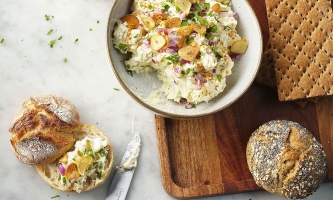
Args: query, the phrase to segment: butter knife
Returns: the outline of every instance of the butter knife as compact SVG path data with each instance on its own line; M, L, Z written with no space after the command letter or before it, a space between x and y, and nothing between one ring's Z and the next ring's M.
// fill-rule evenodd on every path
M137 159L139 155L140 151L141 143L141 138L139 133L136 133L131 141L127 146L126 151L121 161L119 166L117 166L115 175L113 179L107 195L105 200L123 200L125 199L132 179L135 169L137 165Z

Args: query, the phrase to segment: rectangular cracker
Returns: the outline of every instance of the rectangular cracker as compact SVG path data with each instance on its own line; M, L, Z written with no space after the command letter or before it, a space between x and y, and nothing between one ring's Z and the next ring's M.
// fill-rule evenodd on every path
M285 101L303 99L328 95L333 95L333 15L330 0L266 0L266 5L270 32L269 51L269 55L274 67L278 97L280 101Z

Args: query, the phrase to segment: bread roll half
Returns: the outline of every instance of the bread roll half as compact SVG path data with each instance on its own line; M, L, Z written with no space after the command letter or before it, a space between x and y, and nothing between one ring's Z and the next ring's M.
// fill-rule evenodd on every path
M96 127L88 124L81 124L79 129L73 133L76 142L71 149L60 158L49 164L42 164L36 165L37 170L41 177L50 185L54 188L62 191L71 192L83 192L91 190L103 184L110 174L114 160L114 156L113 149L106 135Z
M307 197L317 190L326 177L327 165L326 156L322 146L308 130L295 122L283 120L274 120L264 124L254 131L247 144L246 154L248 166L252 175L257 185L270 192L284 197L290 199L302 199Z
M11 126L8 131L12 133L10 141L13 149L18 159L24 163L29 164L33 164L48 163L53 161L59 157L71 147L75 141L72 132L76 130L79 126L80 122L79 114L75 106L68 100L56 95L48 94L42 94L31 98L22 104L16 113Z

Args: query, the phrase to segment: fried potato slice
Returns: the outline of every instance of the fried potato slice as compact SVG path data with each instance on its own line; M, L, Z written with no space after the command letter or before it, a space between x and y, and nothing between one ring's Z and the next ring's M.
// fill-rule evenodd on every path
M183 59L188 61L192 61L195 60L195 59L200 51L200 47L196 45L197 46L187 45L183 47L178 50L178 55Z
M74 163L70 163L67 167L65 173L65 178L68 180L70 180L78 178L81 176L77 168L77 165Z
M165 25L168 29L169 28L179 27L181 23L181 21L179 17L173 17L168 19L165 21Z
M121 21L126 22L128 27L132 29L134 29L138 28L139 24L139 21L137 17L133 15L129 15L131 14L127 15L122 18L121 17Z
M190 35L193 29L193 27L191 26L183 26L176 30L176 34L180 35L181 36L186 36Z
M166 41L164 37L159 34L156 34L152 36L151 39L151 48L154 50L158 50L162 48L166 43Z
M155 27L155 23L154 19L150 18L152 17L145 16L141 16L141 19L143 23L148 30L150 30Z
M83 156L85 157L81 157L77 162L77 168L80 175L83 176L88 168L93 164L93 158L90 156Z
M206 33L207 28L206 27L205 25L201 24L194 24L193 26L193 30L202 35L205 33Z
M237 54L241 54L245 53L248 47L248 43L246 39L244 38L237 40L232 43L230 51Z
M176 6L187 15L189 14L192 3L188 0L175 0L175 6Z

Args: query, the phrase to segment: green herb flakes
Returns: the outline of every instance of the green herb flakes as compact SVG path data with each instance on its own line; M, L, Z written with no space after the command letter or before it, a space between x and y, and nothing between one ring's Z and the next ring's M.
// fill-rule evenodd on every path
M89 31L92 31L92 28L90 28Z
M222 75L217 75L217 78L220 83L222 79Z
M56 40L51 40L49 44L50 48L54 48L53 47L56 42Z
M75 39L74 43L76 43L80 40L78 39L79 38Z
M227 25L225 27L224 25L224 30L231 30L231 27Z
M60 40L62 39L62 36L61 36L57 39Z
M197 2L193 4L194 8L200 13L202 12L202 9L198 3Z
M56 196L51 197L51 199L58 198L60 198L60 195L56 195Z
M47 34L48 35L50 35L53 31L53 29L50 29Z
M99 24L100 22L98 19L96 23Z
M119 91L119 89L117 88L113 88L114 90Z
M64 58L63 61L65 64L67 62L67 58Z
M50 20L50 16L46 14L45 13L45 17L46 21L49 21Z
M120 47L118 48L124 52L128 51L127 50L127 45L122 43L120 43L118 47Z
M165 57L165 59L172 62L173 63L179 62L178 61L178 59L179 57L175 55L173 56L169 56Z
M4 41L4 39L1 39L0 42L1 45Z

